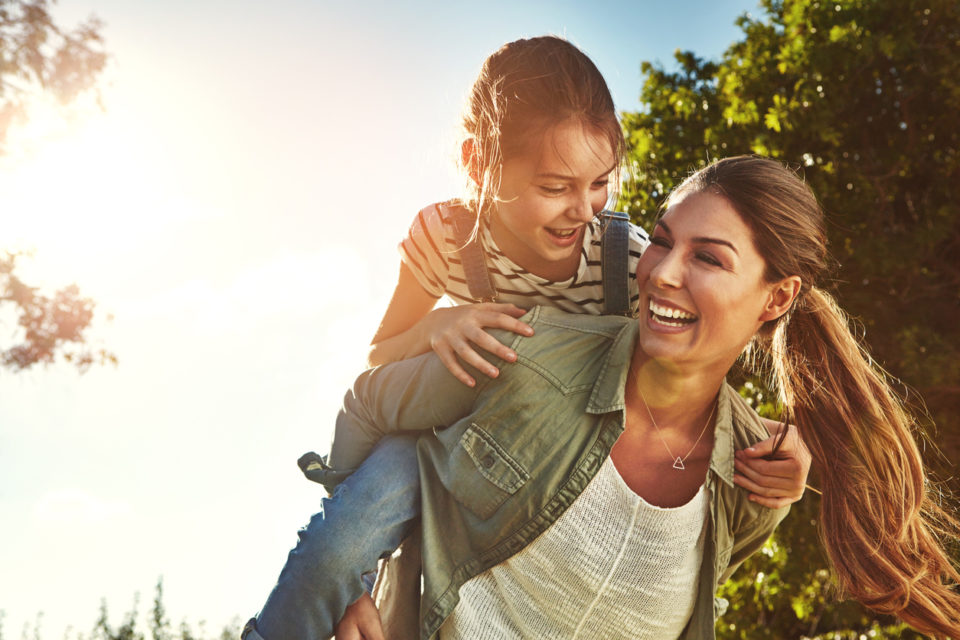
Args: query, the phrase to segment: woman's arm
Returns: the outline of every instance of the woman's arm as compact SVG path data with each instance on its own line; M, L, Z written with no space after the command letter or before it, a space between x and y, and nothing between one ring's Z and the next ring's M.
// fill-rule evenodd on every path
M376 366L416 356L434 350L448 370L465 385L474 386L477 380L463 367L463 362L490 377L495 377L500 373L498 369L476 351L477 346L507 362L515 360L516 354L486 331L490 328L497 328L528 336L534 332L528 325L518 320L526 311L512 304L485 303L462 305L457 307L433 309L437 300L420 285L413 272L405 263L401 263L397 286L374 338L368 356L368 366Z

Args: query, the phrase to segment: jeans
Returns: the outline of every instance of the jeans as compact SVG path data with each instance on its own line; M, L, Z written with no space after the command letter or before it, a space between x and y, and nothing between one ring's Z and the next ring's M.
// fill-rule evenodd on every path
M411 531L413 522L420 514L419 476L416 451L417 436L403 435L384 438L356 471L336 487L331 497L322 499L321 509L298 534L299 542L290 552L276 584L256 618L249 623L242 636L247 640L322 640L330 637L346 608L360 597L365 589L363 575L375 570L378 559L390 555Z

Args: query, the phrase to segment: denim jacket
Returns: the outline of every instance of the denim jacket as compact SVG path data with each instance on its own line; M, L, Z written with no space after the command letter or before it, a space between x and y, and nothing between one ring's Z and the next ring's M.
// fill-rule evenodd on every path
M624 389L637 333L635 320L614 316L590 316L537 307L522 318L535 329L535 336L526 338L503 332L496 335L519 354L516 363L494 362L502 371L495 380L474 374L479 383L472 389L456 380L433 353L368 370L357 379L340 412L327 465L307 474L331 488L363 460L383 433L432 428L435 437L420 437L418 451L422 488L423 586L420 615L420 638L433 638L458 601L461 584L518 552L556 521L594 477L624 427ZM710 508L695 607L682 639L714 638L715 590L748 555L757 551L789 509L770 510L747 500L747 493L732 483L734 452L768 436L752 409L725 383L719 395L712 456L706 479Z

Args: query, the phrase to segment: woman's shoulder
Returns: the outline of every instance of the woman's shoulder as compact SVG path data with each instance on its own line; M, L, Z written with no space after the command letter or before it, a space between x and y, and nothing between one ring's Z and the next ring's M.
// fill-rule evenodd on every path
M524 321L535 323L555 331L589 334L600 334L610 336L615 336L626 326L636 322L634 318L615 315L599 315L580 313L574 313L551 307L537 306L528 312L524 318L530 318Z
M741 394L728 383L724 383L724 392L729 400L734 445L737 450L748 447L769 437L770 435L759 416L753 408Z
M583 347L600 350L606 344L611 344L627 334L633 334L626 329L637 321L627 317L611 315L598 315L569 312L554 308L536 305L519 319L534 328L534 334L528 337L498 329L489 332L504 344L525 354L544 353L562 358L569 358L569 349L573 343L578 343Z
M587 362L602 362L612 350L622 351L631 349L635 320L621 316L572 313L549 307L536 306L520 319L534 328L534 336L527 337L505 334L505 338L523 361L550 370L557 368L576 370L587 366Z

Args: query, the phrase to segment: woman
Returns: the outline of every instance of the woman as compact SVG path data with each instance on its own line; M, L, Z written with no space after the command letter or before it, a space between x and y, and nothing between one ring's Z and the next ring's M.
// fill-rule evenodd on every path
M329 462L334 469L349 470L358 464L385 430L451 425L419 440L424 569L420 635L424 638L585 637L713 638L715 587L764 541L785 513L751 504L731 482L734 452L766 437L755 416L723 379L745 350L754 364L767 364L791 422L797 425L822 472L824 541L842 586L854 598L882 613L893 613L921 631L938 636L960 634L960 597L949 587L959 577L935 537L956 527L926 496L922 465L906 414L856 342L830 296L815 286L826 259L822 214L812 193L795 175L773 160L740 156L718 162L690 177L672 194L637 269L642 313L638 322L622 318L575 316L537 308L526 317L536 335L511 340L518 362L503 367L501 377L471 389L457 383L433 355L379 368L363 374L345 400ZM645 550L655 538L664 540L652 553Z

